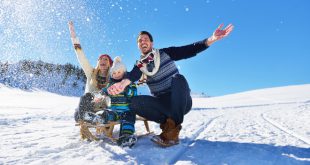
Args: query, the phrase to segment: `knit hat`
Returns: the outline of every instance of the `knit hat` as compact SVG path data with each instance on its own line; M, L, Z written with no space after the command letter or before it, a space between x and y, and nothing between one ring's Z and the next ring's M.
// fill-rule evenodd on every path
M110 74L112 78L112 74L114 71L121 70L124 72L128 71L126 69L126 67L124 63L122 63L121 58L122 57L117 56L114 58L114 62L111 68L110 69Z
M113 61L109 55L107 54L103 54L99 56L98 60L101 58L105 57L108 58L110 66L114 65L113 64Z

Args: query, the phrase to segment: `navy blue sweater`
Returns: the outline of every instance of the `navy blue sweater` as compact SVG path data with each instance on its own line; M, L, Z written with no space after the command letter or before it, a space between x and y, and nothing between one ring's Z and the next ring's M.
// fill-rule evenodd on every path
M173 47L163 48L159 50L161 56L161 60L162 60L166 59L162 64L162 61L161 61L159 71L157 72L161 73L166 72L161 70L163 67L164 69L173 67L173 69L171 69L171 74L167 74L167 76L162 76L162 78L156 80L152 80L152 77L159 77L158 75L156 76L157 73L153 76L147 78L150 79L151 77L151 82L146 81L151 90L152 94L156 95L160 93L153 93L159 91L164 93L168 91L170 89L166 88L162 88L160 84L165 84L165 83L161 81L166 81L163 79L171 78L174 74L178 73L178 70L175 65L173 61L177 61L182 59L186 59L195 56L199 53L207 49L208 47L205 43L206 39L204 40L187 45L178 47ZM138 68L135 64L133 68L126 77L127 78L133 82L137 81L141 77L142 73L139 68ZM169 67L163 65L167 65L168 64L166 63L171 63ZM153 87L154 86L155 86L154 91L152 91ZM167 56L167 55L169 56L167 60ZM155 87L158 86L158 88Z

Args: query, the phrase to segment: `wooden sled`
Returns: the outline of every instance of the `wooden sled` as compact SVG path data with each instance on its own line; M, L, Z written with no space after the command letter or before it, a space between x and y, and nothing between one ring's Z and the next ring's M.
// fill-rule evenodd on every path
M117 137L113 137L113 134L114 126L120 124L120 122L118 121L111 121L106 124L92 124L88 122L82 121L84 120L79 120L77 124L76 122L76 126L80 126L80 133L81 137L83 140L98 141L101 139L96 135L103 135L109 139L113 142L114 142L119 138ZM150 130L148 122L145 118L138 116L136 116L136 121L143 121L145 126L146 131L147 133L139 135L137 135L138 137L145 136L146 136L152 133Z

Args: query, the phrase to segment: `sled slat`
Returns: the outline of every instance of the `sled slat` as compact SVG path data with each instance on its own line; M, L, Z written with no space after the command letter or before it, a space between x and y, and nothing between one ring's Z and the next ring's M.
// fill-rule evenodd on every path
M97 141L100 139L94 135L93 134L89 129L91 128L95 128L96 129L95 134L99 135L102 134L103 134L112 141L115 141L119 138L114 138L113 135L114 126L120 124L120 122L118 121L112 121L106 124L93 124L86 122L82 120L79 120L78 123L75 124L75 126L80 126L80 134L82 139L87 139L93 141L93 140ZM137 115L136 120L144 122L145 128L147 132L147 133L140 135L137 136L144 136L148 135L152 133L150 130L148 122L145 118L138 116Z

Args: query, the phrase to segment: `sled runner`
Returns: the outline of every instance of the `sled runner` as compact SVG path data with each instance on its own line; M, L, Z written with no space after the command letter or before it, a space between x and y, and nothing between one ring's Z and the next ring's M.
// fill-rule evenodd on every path
M98 141L102 138L99 137L103 136L106 138L110 139L112 142L116 142L117 141L119 137L113 137L113 131L115 126L120 124L120 122L118 121L109 121L108 123L104 124L99 123L95 124L93 124L89 122L83 120L79 120L77 124L76 122L76 126L80 126L80 134L82 139L84 140L86 139L92 141ZM136 134L137 138L149 135L150 134L152 134L149 127L148 121L142 117L138 116L136 118L137 121L143 121L145 126L146 132L147 133L137 135Z

